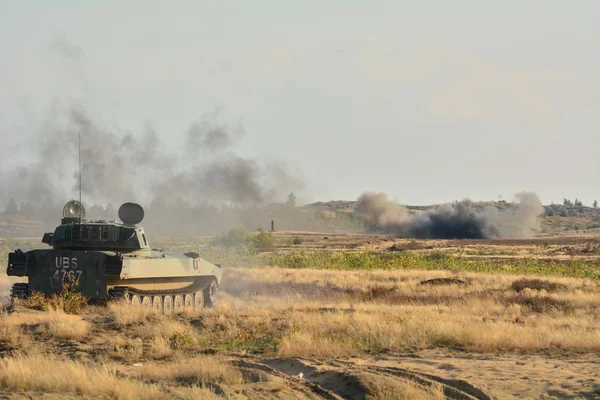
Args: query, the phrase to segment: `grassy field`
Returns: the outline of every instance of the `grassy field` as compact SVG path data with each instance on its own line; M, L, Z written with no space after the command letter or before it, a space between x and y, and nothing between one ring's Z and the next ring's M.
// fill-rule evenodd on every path
M600 344L600 297L598 237L576 236L515 241L420 241L370 236L331 235L279 231L267 251L250 250L242 246L220 247L210 238L165 239L156 246L179 251L201 251L202 256L227 268L214 308L166 315L122 303L112 303L107 307L87 306L75 315L59 311L35 311L20 303L11 313L7 308L0 316L0 395L9 398L113 398L117 399L268 398L421 399L464 398L595 398L600 395L597 367ZM20 246L35 246L36 242L21 240Z

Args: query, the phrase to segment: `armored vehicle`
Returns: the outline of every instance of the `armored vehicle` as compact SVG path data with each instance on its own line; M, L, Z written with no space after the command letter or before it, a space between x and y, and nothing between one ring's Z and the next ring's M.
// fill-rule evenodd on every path
M213 264L199 257L198 253L180 253L151 249L143 228L138 225L144 217L144 210L139 204L125 203L119 208L118 217L121 222L85 219L85 209L79 201L73 200L64 205L62 222L53 233L45 233L41 241L49 245L52 249L40 249L23 252L19 249L9 254L7 274L11 276L28 277L28 283L14 283L11 292L11 298L26 298L33 292L40 292L48 296L60 291L65 283L74 290L91 300L103 301L117 299L124 299L131 303L155 308L167 312L188 307L199 308L212 306L221 283L223 271L220 264Z

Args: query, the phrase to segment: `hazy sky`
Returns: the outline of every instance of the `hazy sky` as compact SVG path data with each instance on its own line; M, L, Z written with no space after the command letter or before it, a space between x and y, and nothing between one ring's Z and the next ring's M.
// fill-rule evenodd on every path
M239 147L242 155L282 160L305 177L306 189L297 195L302 202L337 199L355 199L365 190L383 191L406 204L440 203L469 197L475 200L513 199L514 193L524 190L536 191L544 204L577 197L588 204L599 198L600 106L600 1L467 1L391 2L309 1L235 2L0 1L0 135L4 148L0 163L0 173L15 163L29 163L26 138L38 133L44 122L71 104L82 105L95 119L139 133L150 122L169 147L180 143L189 123L220 106L225 120L242 120L246 133Z

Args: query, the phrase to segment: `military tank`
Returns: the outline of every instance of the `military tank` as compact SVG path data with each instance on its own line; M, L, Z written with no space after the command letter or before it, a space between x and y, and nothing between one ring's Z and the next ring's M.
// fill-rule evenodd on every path
M24 252L19 249L8 254L7 276L28 277L28 283L15 283L11 290L11 298L26 298L34 292L40 292L47 296L60 291L65 284L92 301L124 300L130 303L154 308L167 313L185 308L200 308L213 306L223 273L221 265L211 263L199 257L199 253L179 253L162 250L151 249L143 228L138 225L144 218L144 209L138 204L129 202L122 205L117 212L120 221L93 220L85 219L85 209L79 201L71 200L64 205L61 223L53 233L44 233L42 240L52 249L38 249Z

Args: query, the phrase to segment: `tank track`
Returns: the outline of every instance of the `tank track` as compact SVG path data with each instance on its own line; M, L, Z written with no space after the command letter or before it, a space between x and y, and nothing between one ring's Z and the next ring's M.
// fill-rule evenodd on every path
M28 283L14 283L11 289L10 295L11 299L24 299L28 297L29 297L29 288Z
M179 305L175 305L178 297L182 303L181 306L185 308L185 296L188 295L192 296L192 301L194 308L201 307L211 307L214 302L214 295L216 292L216 281L212 278L207 278L196 282L182 289L168 290L142 290L127 286L116 286L108 290L109 301L125 300L128 302L135 302L135 296L141 303L143 298L148 298L153 303L155 298L160 298L160 309L164 312L169 312L168 308L177 309ZM202 298L200 302L196 299L197 293L201 293Z

